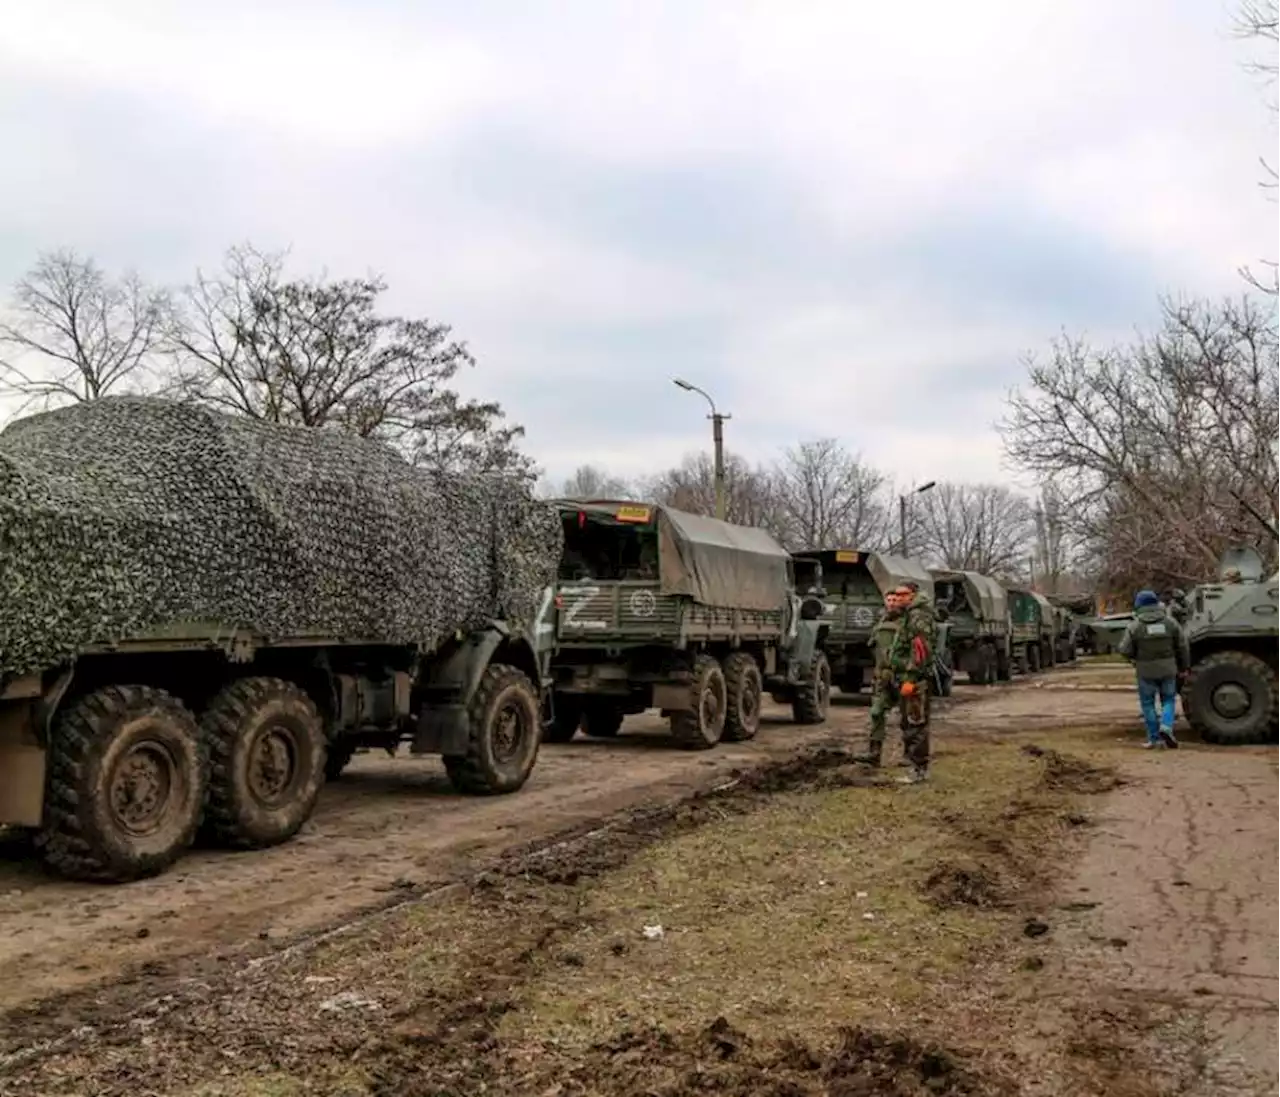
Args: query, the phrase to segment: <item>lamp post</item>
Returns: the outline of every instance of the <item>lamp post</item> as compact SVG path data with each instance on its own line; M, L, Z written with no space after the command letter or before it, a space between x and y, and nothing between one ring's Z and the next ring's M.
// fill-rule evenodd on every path
M906 495L899 495L900 542L899 547L899 555L906 557L907 553L907 500L909 495L917 495L928 491L936 486L936 481L930 481L915 489Z
M680 378L673 378L673 383L681 389L701 395L710 406L713 428L715 515L717 519L724 520L726 515L725 480L723 445L723 423L732 416L719 413L711 397L702 389Z

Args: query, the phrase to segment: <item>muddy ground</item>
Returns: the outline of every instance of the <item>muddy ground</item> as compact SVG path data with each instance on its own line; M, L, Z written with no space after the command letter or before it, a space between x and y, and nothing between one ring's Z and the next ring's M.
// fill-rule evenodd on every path
M1055 825L1027 829L1020 846L939 859L919 881L929 902L998 919L953 927L975 942L953 999L983 982L979 1027L1008 1026L1009 1063L971 1036L966 1052L948 1046L946 1008L893 1018L894 1025L850 1024L805 1041L767 1042L714 1013L677 1030L628 1025L556 1063L543 1040L524 1065L511 1059L518 1033L495 1034L515 1003L524 965L549 951L572 970L591 950L565 951L557 936L581 933L578 884L614 877L636 853L769 807L777 797L866 784L844 754L865 737L865 700L839 699L825 728L797 729L775 711L758 741L697 756L672 750L653 720L635 719L624 741L546 747L531 785L520 797L477 801L453 796L432 762L367 756L326 793L316 819L296 843L264 854L194 854L166 878L106 889L51 880L15 849L0 877L0 1093L472 1093L685 1093L693 1075L706 1093L986 1093L1245 1094L1274 1092L1276 1032L1276 770L1273 750L1218 751L1189 745L1176 755L1139 752L1134 699L1123 672L1084 667L993 690L963 688L936 716L939 766L969 764L997 744L1033 746L1017 764L1044 766L1044 803L1005 809L1010 835L1039 812ZM461 896L482 905L453 929L466 980L430 991L395 989L397 965L419 963L427 944L402 951L428 909ZM375 963L383 989L373 996L325 994L363 963ZM1018 977L1009 982L1006 946L984 953L977 939L1007 924L1019 932ZM477 918L494 943L468 954L467 932ZM627 1080L653 1061L666 1073L633 1090ZM231 1077L225 1089L196 1089L191 1078ZM621 957L632 945L616 938L601 946ZM170 1065L150 1073L136 1064L150 1056ZM591 1089L591 1073L615 1079L611 1088ZM1070 1051L1035 1067L1050 1046ZM1044 755L1069 742L1076 755Z

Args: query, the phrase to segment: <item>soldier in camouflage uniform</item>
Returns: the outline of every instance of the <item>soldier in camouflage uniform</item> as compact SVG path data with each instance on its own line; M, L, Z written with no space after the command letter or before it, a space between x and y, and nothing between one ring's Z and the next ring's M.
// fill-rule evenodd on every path
M929 730L929 697L932 651L937 625L930 600L914 586L897 588L885 596L886 607L874 632L876 660L872 689L871 722L868 753L858 756L857 761L876 767L881 765L888 710L896 705L900 707L904 754L911 771L902 780L909 784L926 779L930 755Z

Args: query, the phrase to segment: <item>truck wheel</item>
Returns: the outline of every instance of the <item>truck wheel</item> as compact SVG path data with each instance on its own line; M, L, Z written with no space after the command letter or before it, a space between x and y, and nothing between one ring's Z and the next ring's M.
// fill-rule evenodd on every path
M700 654L694 661L692 687L693 711L675 711L670 718L671 731L678 743L686 749L697 750L711 749L720 741L725 727L727 689L724 675L718 662L710 656Z
M624 714L618 706L606 703L595 703L587 706L584 711L584 731L590 738L616 738L621 730Z
M197 721L181 702L164 691L142 686L105 687L81 699L57 720L50 740L44 822L35 841L45 861L58 873L73 879L121 882L154 875L174 864L192 843L198 828L205 796L205 767Z
M1249 653L1237 651L1221 651L1210 655L1193 667L1183 695L1184 711L1193 729L1206 742L1224 745L1238 745L1275 742L1277 738L1277 671L1263 660Z
M355 744L348 740L339 739L328 744L325 757L324 774L326 781L337 781L354 756L357 748Z
M209 794L204 827L214 843L240 849L267 848L289 840L311 816L324 779L327 751L323 722L315 705L303 690L286 680L254 676L231 682L212 700L200 724L209 753Z
M1003 682L1011 682L1013 674L1010 655L999 648L991 650L990 655L992 668L991 672L994 681Z
M757 733L760 725L763 682L759 667L751 654L736 652L724 659L723 670L726 686L727 707L723 737L726 741L736 742L752 740Z
M994 654L988 645L980 645L974 653L973 663L968 673L968 679L971 684L982 686L990 684L994 665Z
M504 794L516 791L524 785L534 766L541 740L538 691L528 677L515 667L494 663L487 668L468 707L470 733L467 754L445 756L444 761L449 778L458 791L478 795Z
M567 694L557 694L552 697L553 717L542 729L542 741L556 744L570 742L575 736L583 721L584 707L581 697Z
M831 681L830 666L825 652L819 651L814 654L807 680L799 685L792 703L794 722L801 724L819 724L826 721L830 697Z

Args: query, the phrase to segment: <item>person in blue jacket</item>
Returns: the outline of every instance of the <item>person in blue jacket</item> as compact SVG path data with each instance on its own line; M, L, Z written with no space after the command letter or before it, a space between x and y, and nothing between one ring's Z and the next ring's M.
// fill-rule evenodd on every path
M1190 660L1188 639L1181 625L1151 590L1141 590L1134 599L1135 615L1119 645L1119 652L1134 664L1141 708L1147 732L1146 748L1177 747L1178 743L1173 731L1176 712L1178 681L1188 669Z

